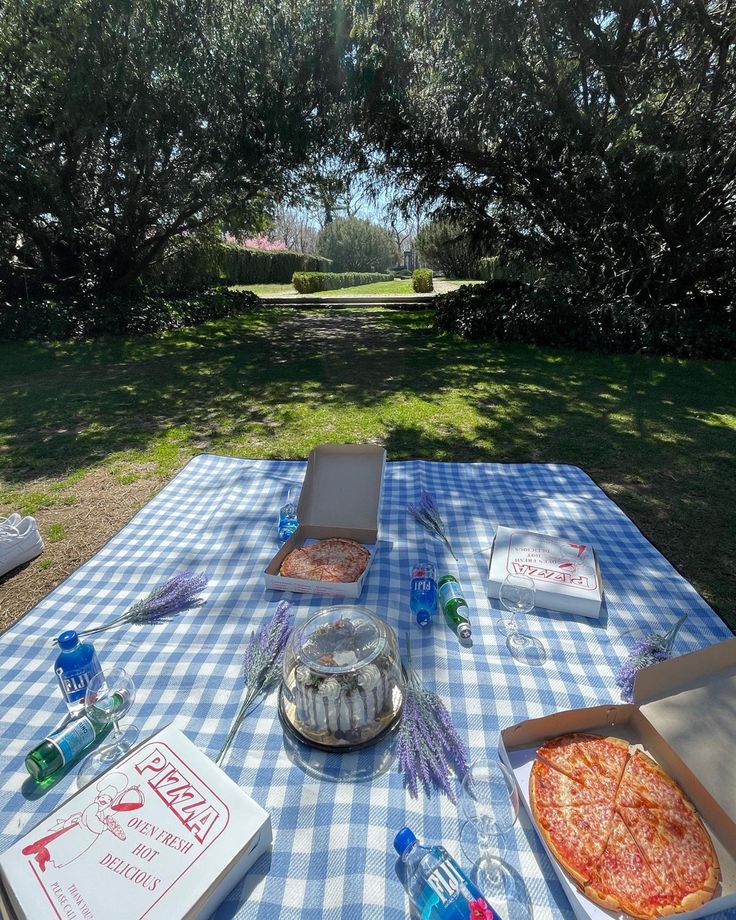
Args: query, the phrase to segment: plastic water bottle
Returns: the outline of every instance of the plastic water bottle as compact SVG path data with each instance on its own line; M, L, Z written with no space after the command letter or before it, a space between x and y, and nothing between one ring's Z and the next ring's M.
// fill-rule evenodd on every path
M394 845L404 865L405 883L410 897L422 920L466 920L470 917L482 917L486 920L500 920L499 916L488 903L484 896L465 874L443 846L421 846L410 828L405 827L395 836Z
M288 492L286 504L282 505L279 512L278 527L278 542L282 544L295 532L298 526L297 505L298 488L290 488Z
M92 643L80 641L76 631L69 630L62 633L57 640L61 650L55 661L55 671L61 690L70 713L74 716L78 715L84 710L86 689L91 679L103 670L102 669Z
M427 563L419 563L412 566L410 593L410 608L419 626L425 628L430 626L433 615L437 607L437 585L434 565Z

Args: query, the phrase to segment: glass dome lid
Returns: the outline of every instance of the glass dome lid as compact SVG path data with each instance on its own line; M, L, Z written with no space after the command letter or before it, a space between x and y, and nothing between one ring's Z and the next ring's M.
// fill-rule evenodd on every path
M403 703L404 683L397 639L392 629L368 608L354 605L335 605L322 610L292 632L284 656L279 710L284 724L300 740L327 750L350 750L372 743L396 724Z
M298 663L319 672L330 674L356 670L368 665L385 650L387 638L387 628L365 607L346 605L326 608L312 618L298 630L293 643L295 657Z

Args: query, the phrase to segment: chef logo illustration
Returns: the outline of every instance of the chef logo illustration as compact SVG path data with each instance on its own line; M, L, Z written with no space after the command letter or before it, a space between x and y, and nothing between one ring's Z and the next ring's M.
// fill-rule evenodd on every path
M22 854L33 858L43 873L48 863L58 869L71 863L92 847L103 834L110 833L121 840L126 840L125 834L114 813L135 810L143 806L144 798L139 786L129 787L127 778L121 773L112 772L106 774L96 783L94 800L83 809L70 815L65 819L59 819L49 833L23 848Z

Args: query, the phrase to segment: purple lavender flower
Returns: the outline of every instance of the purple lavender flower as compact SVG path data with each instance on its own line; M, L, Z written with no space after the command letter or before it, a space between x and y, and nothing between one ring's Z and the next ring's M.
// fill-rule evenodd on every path
M404 773L406 785L412 797L416 797L421 786L426 794L430 794L432 787L446 794L455 803L455 795L449 779L452 769L462 782L468 772L467 751L451 720L450 716L441 699L434 693L423 688L419 677L410 664L406 666L407 684L396 748L399 770Z
M420 503L409 503L408 510L417 521L430 533L443 541L455 560L458 559L450 543L445 531L445 526L437 505L432 495L424 490L420 493Z
M667 660L672 656L672 650L675 639L681 627L687 618L687 614L683 614L667 633L649 633L639 638L632 646L630 653L617 672L616 679L617 686L621 689L623 699L629 702L633 701L633 689L637 672L657 662Z
M135 603L122 615L104 626L94 627L78 632L80 637L104 631L126 623L146 625L170 620L181 612L202 606L205 602L198 594L208 583L207 575L200 575L189 572L184 572L173 576L150 592L147 597Z
M283 657L291 630L292 622L290 611L291 604L282 600L278 605L272 619L263 623L249 638L243 661L243 678L246 689L246 694L225 741L216 759L216 763L220 764L231 745L243 721L258 697L266 694L280 680Z

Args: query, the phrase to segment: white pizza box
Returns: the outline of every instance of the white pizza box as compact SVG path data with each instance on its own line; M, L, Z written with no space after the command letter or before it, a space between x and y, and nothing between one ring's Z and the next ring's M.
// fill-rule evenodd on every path
M324 444L315 448L309 455L306 473L298 505L299 527L269 562L264 573L266 588L327 596L359 597L375 554L378 537L378 522L386 457L386 450L376 445L342 445ZM309 542L330 538L355 539L370 551L368 563L360 578L353 583L338 583L286 577L279 575L280 565L289 553Z
M500 755L514 773L524 805L530 816L529 777L536 750L544 740L570 732L588 732L621 737L645 750L676 780L694 803L711 836L720 862L722 878L713 899L695 910L677 914L678 920L690 920L736 909L736 787L733 765L736 754L736 703L736 637L686 655L650 666L636 676L633 704L614 704L566 711L520 723L502 731L499 744ZM578 920L604 920L623 915L602 909L583 895L549 852L543 837L539 835Z
M554 611L599 619L603 595L603 582L594 548L588 544L562 537L540 534L498 525L491 552L489 571L488 594L491 598L498 598L501 585L508 574L528 575L535 583L535 606Z
M208 917L271 843L270 816L171 724L144 741L99 778L69 798L0 856L0 877L6 900L13 908L7 915L20 920L111 920L176 920Z

